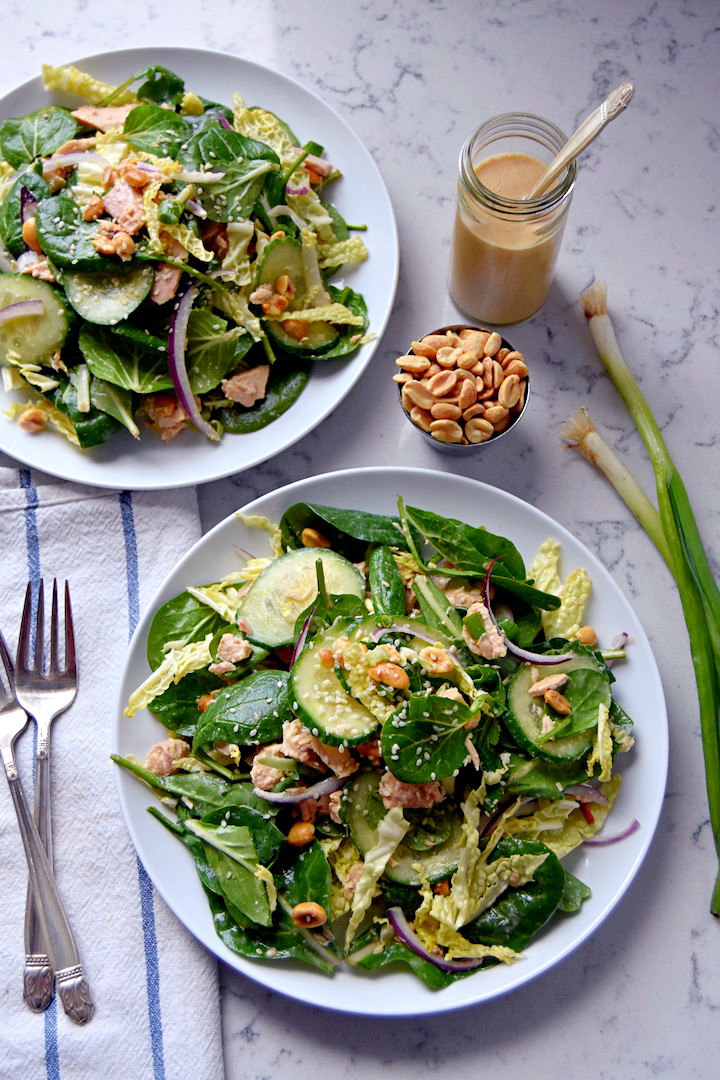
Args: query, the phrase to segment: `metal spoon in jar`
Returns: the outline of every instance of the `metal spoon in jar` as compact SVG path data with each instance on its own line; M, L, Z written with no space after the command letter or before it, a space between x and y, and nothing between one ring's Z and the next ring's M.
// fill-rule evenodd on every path
M550 164L525 198L529 200L538 198L565 169L600 133L609 122L623 112L632 99L634 88L633 83L625 83L617 87L595 111L587 117Z

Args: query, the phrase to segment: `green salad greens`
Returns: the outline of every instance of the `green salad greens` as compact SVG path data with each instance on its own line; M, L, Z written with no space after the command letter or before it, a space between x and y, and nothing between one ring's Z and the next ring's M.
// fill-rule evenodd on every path
M251 960L300 959L330 975L342 960L364 971L405 964L431 988L440 988L487 965L515 962L547 921L577 912L591 891L563 865L562 858L601 830L620 785L613 759L632 747L631 721L613 697L609 660L625 656L622 649L599 651L593 628L580 626L591 583L581 568L559 577L560 545L547 541L528 570L511 540L400 501L398 517L305 503L289 506L278 526L259 516L240 519L270 532L272 557L255 559L217 583L189 588L159 608L150 626L146 649L151 673L127 702L128 718L147 707L169 731L148 753L146 760L113 756L175 810L173 819L155 807L150 812L189 849L208 899L217 933L230 949Z
M141 420L167 442L191 426L215 442L225 433L253 432L277 419L303 393L313 362L347 357L362 345L369 325L365 301L353 288L332 286L330 277L367 259L366 245L326 196L326 189L342 175L317 142L300 140L281 118L234 95L231 106L210 101L187 89L179 75L155 65L114 88L74 68L45 67L42 72L46 90L79 99L74 110L49 104L24 117L6 118L0 125L0 365L5 389L27 393L6 411L30 432L51 425L82 448L101 444L125 427L137 439Z

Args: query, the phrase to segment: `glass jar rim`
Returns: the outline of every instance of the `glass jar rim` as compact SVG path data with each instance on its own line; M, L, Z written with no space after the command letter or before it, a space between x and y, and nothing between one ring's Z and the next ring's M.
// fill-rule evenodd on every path
M459 171L461 179L477 201L494 211L513 217L530 218L544 214L556 208L571 193L577 174L577 165L575 159L568 165L557 184L533 200L518 200L501 195L486 187L478 177L472 164L471 149L478 136L486 135L484 145L513 136L525 138L540 143L553 151L553 157L567 143L568 138L557 125L543 117L527 113L504 113L491 118L473 131L462 147L459 159Z

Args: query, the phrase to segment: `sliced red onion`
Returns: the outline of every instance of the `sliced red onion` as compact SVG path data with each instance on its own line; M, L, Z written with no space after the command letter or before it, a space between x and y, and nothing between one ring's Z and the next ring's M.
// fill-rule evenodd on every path
M290 668L293 667L297 658L303 650L308 634L309 627L316 607L314 605L303 624L303 625L292 653L290 664Z
M571 796L583 803L596 803L602 805L607 805L609 801L607 797L598 789L588 784L571 785L563 790L563 796Z
M16 318L23 318L31 316L41 316L44 312L44 302L41 300L29 300L15 303L0 309L0 324Z
M207 218L207 213L201 205L194 200L188 199L186 204L187 209L195 215L201 218Z
M40 255L30 249L26 249L22 254L17 257L16 264L17 272L22 272L25 268L37 264L41 259ZM13 272L13 268L9 266L6 272Z
M256 557L245 549L238 546L239 545L234 545L234 549L237 554L244 558L248 561L252 560Z
M433 645L439 641L438 637L423 633L417 630L410 624L394 624L388 627L379 629L372 632L370 636L372 640L377 641L383 636L396 633L411 634L416 637Z
M213 427L203 419L191 389L186 366L185 355L188 320L193 303L198 293L198 287L193 285L188 288L176 304L170 328L168 343L169 361L169 371L178 399L188 416L198 429L212 441L219 441L220 437Z
M174 178L187 183L193 183L200 184L218 181L224 178L224 172L215 172L196 170L193 171L182 168L174 174Z
M20 191L21 199L21 223L23 224L31 217L35 215L38 206L38 202L26 187L22 186Z
M289 183L286 187L286 194L296 196L300 196L308 194L309 189L307 185L299 186L290 186Z
M538 653L521 648L511 641L503 632L493 612L490 596L490 577L492 568L499 559L495 558L489 565L485 577L483 587L484 602L490 617L493 623L504 640L508 653L518 659L540 666L548 666L565 662L574 659L575 654L571 652L552 655Z
M289 789L279 792L264 791L256 787L253 789L255 794L269 802L291 804L296 804L311 798L318 798L337 790L344 785L346 778L332 776L308 788L302 789Z
M629 634L623 631L615 636L611 641L608 648L612 650L623 649L629 644L633 644L633 640Z
M157 166L149 162L137 160L134 165L139 171L158 177L163 175L162 170Z
M584 839L584 844L588 846L603 846L613 844L626 838L637 830L640 826L639 820L634 819L630 825L620 833L615 834L605 837L596 838L596 837Z
M450 961L429 952L411 928L401 908L394 907L387 910L386 914L397 937L415 953L435 966L442 970L455 973L469 971L481 966L483 962L483 958L476 958L460 961Z
M59 155L46 159L43 165L43 169L47 166L53 168L74 166L82 162L99 164L105 168L111 168L110 162L104 157L92 152L83 151Z
M219 114L219 121L222 127L223 127L227 130L233 131L234 129L227 119L223 114Z

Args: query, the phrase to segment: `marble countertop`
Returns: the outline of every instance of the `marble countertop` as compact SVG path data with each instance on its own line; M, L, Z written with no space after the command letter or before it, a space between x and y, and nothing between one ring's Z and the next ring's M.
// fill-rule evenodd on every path
M267 0L254 4L217 0L190 5L106 5L99 18L80 2L42 2L30 12L17 4L4 20L5 37L16 44L3 58L2 89L35 75L42 62L60 63L109 48L164 44L220 49L271 66L317 92L348 121L372 152L389 189L400 233L400 279L392 318L365 378L319 427L276 460L197 490L204 530L253 497L285 483L332 469L394 463L465 473L514 493L555 517L596 553L631 600L651 640L663 679L670 721L670 768L665 803L656 839L631 889L597 933L558 967L501 1001L433 1019L386 1021L325 1014L272 993L225 968L221 973L227 1080L298 1080L310 1073L343 1078L380 1077L390 1068L398 1080L441 1066L460 1078L502 1069L507 1075L708 1078L717 1074L714 1050L720 997L720 927L707 912L715 861L707 811L696 693L679 598L662 560L612 489L581 460L562 451L556 428L582 403L651 492L652 471L628 413L596 358L576 296L595 277L606 280L618 337L684 477L716 572L720 558L719 386L715 370L720 332L718 271L720 39L716 5L708 0L493 0L366 0L318 6L313 0ZM527 110L548 116L570 133L616 84L629 80L636 84L634 102L583 156L551 297L538 315L506 333L532 364L532 404L517 431L469 462L437 453L401 420L388 373L406 342L459 316L445 290L458 152L467 135L484 119L499 112Z

